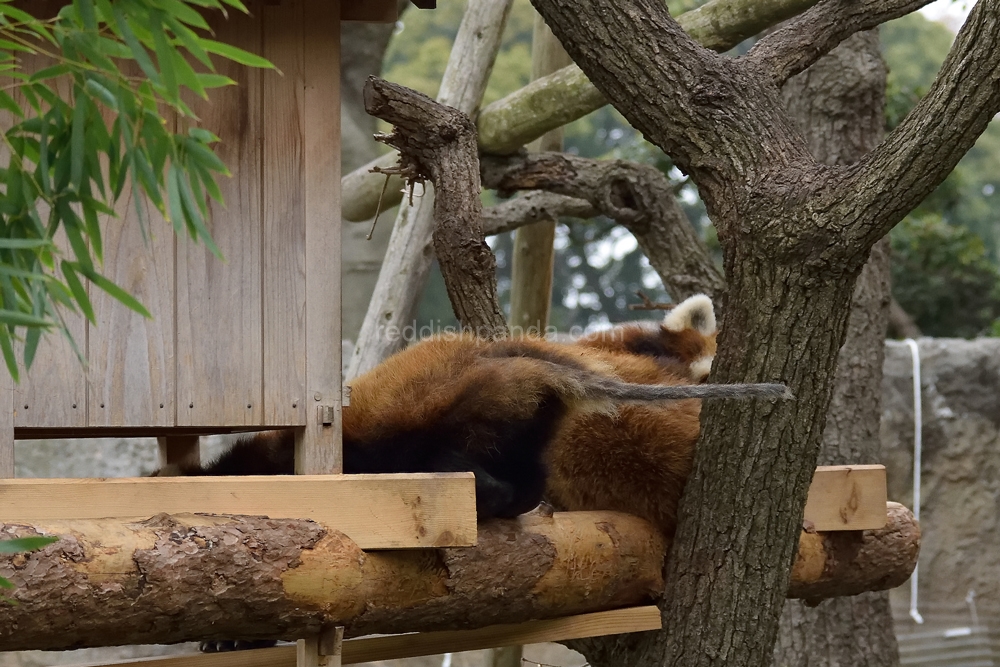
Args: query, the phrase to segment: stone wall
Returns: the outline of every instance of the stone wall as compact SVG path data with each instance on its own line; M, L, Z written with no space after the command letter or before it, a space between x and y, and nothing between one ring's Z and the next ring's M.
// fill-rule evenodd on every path
M969 624L974 610L966 600L970 590L975 592L974 602L979 619L994 624L1000 617L1000 339L924 339L918 341L921 361L922 415L922 475L921 520L923 538L919 566L918 607L928 626ZM882 458L888 469L889 497L912 507L912 476L914 435L911 349L903 343L889 342L885 353L883 407L881 428ZM898 633L918 631L916 624L908 620L909 585L898 588L892 594Z

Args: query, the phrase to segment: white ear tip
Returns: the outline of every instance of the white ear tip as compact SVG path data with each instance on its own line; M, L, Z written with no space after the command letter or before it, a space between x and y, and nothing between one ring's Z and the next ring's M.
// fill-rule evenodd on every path
M710 297L704 294L696 294L686 299L668 312L664 317L663 326L670 331L681 331L685 329L692 328L704 335L710 335L716 331L716 322L713 305Z

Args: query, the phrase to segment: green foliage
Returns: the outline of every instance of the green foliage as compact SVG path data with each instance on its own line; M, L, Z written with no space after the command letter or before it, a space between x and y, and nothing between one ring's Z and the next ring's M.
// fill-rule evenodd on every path
M40 549L47 545L57 541L59 538L55 537L39 536L5 540L0 541L0 554L11 554ZM12 589L14 584L0 576L0 588ZM5 599L0 595L0 600Z
M8 158L0 172L0 348L10 374L19 379L13 343L24 328L23 363L30 367L42 331L55 328L67 333L62 309L82 312L93 323L94 311L83 282L87 280L136 312L150 316L139 302L99 272L103 254L100 216L115 216L113 206L128 186L145 195L180 233L186 232L218 253L205 224L208 197L222 201L215 177L229 172L210 147L218 138L197 126L184 133L173 133L161 114L168 108L183 117L195 117L181 95L186 90L204 98L210 88L234 84L229 78L215 74L210 54L255 67L270 67L267 61L234 47L198 35L195 31L209 28L198 8L247 10L239 0L74 0L52 19L39 19L12 5L12 0L0 0L0 68L9 81L0 91L0 106L14 118L14 125L2 135ZM37 54L53 64L39 71L25 72L22 61ZM137 195L136 210L145 234L146 214ZM63 253L55 243L57 235L65 236L71 252Z
M891 233L893 254L892 275L894 296L926 335L973 337L979 335L1000 333L1000 272L988 257L982 240L968 229L946 224L939 216L927 215L923 217L909 216Z

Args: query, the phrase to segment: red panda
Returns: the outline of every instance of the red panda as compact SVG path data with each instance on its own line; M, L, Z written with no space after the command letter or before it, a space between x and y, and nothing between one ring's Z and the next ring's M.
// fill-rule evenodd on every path
M697 385L676 359L666 366L659 357L692 360L692 366L704 362L705 351L714 345L714 325L699 349L692 343L676 354L663 343L658 353L646 355L607 350L588 344L558 344L531 337L488 342L469 335L432 338L413 345L351 382L351 405L343 410L344 473L363 473L473 471L476 476L478 518L512 517L536 507L548 489L557 505L570 509L600 509L602 500L588 506L591 496L575 496L568 491L577 469L573 458L587 458L604 447L630 447L641 460L644 448L677 452L677 471L664 470L677 479L678 495L698 432L698 401L676 400L644 410L636 402L708 397L783 396L783 385ZM159 474L258 474L271 465L272 475L293 473L291 433L262 434L239 442L213 465L188 467ZM705 308L680 305L667 318L704 323ZM629 480L605 469L609 484L628 485ZM639 423L653 419L651 429Z
M698 294L688 298L667 312L660 323L646 321L623 324L580 338L575 344L606 351L652 357L672 369L678 364L686 368L686 372L696 383L707 379L716 350L717 325L712 302L708 295Z

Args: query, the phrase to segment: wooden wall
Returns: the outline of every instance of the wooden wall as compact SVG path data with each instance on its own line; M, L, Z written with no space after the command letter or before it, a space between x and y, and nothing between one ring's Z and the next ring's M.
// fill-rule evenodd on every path
M0 397L12 399L13 426L18 437L31 437L56 429L82 429L76 436L97 435L110 429L190 427L224 430L230 427L306 426L305 441L334 443L340 428L317 426L318 405L340 407L340 319L339 2L326 0L250 0L251 17L231 11L229 21L213 16L216 38L269 58L281 72L254 70L219 61L218 69L239 82L239 86L213 90L210 101L193 104L202 125L222 138L216 150L234 175L220 180L226 206L212 204L210 229L225 257L222 261L185 238L174 238L171 226L148 205L151 238L144 241L130 196L118 204L119 218L105 220L105 274L141 300L155 317L147 321L91 287L97 326L72 317L71 329L89 364L83 369L66 341L54 334L44 339L29 375L13 388L0 386ZM0 441L10 437L3 432L7 414L0 416ZM6 466L0 450L0 477Z

